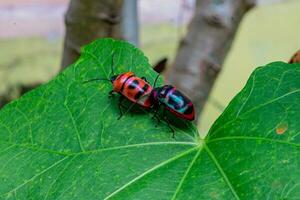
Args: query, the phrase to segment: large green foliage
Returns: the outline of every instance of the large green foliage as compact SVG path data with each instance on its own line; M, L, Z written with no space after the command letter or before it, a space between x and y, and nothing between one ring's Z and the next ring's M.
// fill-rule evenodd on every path
M200 139L195 127L184 121L176 131L176 137L173 139L166 124L161 124L156 128L150 114L143 111L129 114L117 121L118 113L117 99L108 99L107 94L112 88L108 82L92 82L88 84L81 84L85 80L97 77L110 77L112 54L115 58L115 70L119 73L131 70L139 76L146 76L152 84L156 74L149 65L147 60L139 50L124 42L105 39L96 41L84 48L80 59L52 81L38 88L0 110L0 199L86 199L216 199L294 199L300 196L300 103L300 66L276 62L257 69L251 76L246 86L234 99L215 123L205 139Z

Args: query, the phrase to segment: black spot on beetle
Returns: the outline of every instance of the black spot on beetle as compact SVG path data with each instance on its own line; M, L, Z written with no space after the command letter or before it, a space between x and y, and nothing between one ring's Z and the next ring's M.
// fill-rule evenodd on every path
M128 89L135 89L136 87L136 85L132 84L131 83L128 87Z
M145 93L148 89L150 87L146 84L145 84L142 89Z
M139 82L138 80L134 80L129 84L128 89L134 89L138 86Z
M133 80L133 82L131 82L135 85L138 85L139 83L139 81L137 80Z
M185 109L184 114L191 114L193 110L193 107L192 106L188 106L186 110Z
M137 100L145 93L141 90L139 91L138 92L135 96L134 99Z

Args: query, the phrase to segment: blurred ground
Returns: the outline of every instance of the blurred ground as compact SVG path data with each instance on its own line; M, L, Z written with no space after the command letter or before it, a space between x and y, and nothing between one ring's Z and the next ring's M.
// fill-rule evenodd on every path
M0 93L6 92L22 83L29 84L48 80L55 75L59 68L62 48L63 28L63 14L67 6L68 0L54 0L48 1L32 0L28 1L22 0L1 0L0 9ZM253 10L247 15L239 29L234 45L226 60L224 68L214 88L211 99L215 99L225 106L242 87L246 82L248 77L255 67L279 60L286 61L300 46L300 28L299 24L300 18L300 0L281 0L281 3L269 5L262 5ZM174 57L178 40L185 30L184 25L193 12L188 3L184 10L180 10L180 1L166 0L163 5L157 0L150 1L142 0L140 4L141 26L141 47L152 63L164 56ZM200 120L200 129L202 133L206 133L208 129L221 112L210 99ZM175 9L178 14L174 16Z

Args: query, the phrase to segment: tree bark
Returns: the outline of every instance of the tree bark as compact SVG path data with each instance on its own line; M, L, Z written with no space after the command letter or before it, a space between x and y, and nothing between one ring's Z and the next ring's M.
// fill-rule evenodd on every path
M173 85L177 86L180 90L184 91L191 99L194 102L198 117L199 117L216 79L220 71L226 55L230 48L238 26L243 17L251 8L255 6L255 0L197 0L195 13L188 27L188 31L185 37L181 39L177 52L173 66L167 73L167 81Z
M74 62L80 55L80 48L84 45L98 38L107 37L122 38L121 33L121 16L122 12L123 0L71 0L69 6L68 10L65 16L66 34L65 36L64 47L62 62L62 69Z
M125 40L138 47L139 45L139 28L138 15L138 11L137 0L124 0L124 3L122 13L122 34Z
M291 58L289 61L289 63L300 63L300 50L298 50Z

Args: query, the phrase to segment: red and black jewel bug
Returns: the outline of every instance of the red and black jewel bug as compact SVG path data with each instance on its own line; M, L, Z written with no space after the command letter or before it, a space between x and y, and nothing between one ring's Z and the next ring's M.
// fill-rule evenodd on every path
M162 105L174 115L179 118L181 118L187 120L192 121L195 119L195 115L193 103L192 104L191 100L173 86L169 85L165 85L161 87L157 87L153 89L151 95L152 101L159 105Z
M188 97L178 90L173 86L169 85L165 85L160 87L155 87L155 84L159 76L156 77L152 91L150 95L150 99L152 104L152 108L154 111L154 117L155 117L159 120L157 116L157 114L161 106L165 107L164 108L163 112L164 118L172 132L174 133L173 129L170 125L169 121L165 116L165 110L167 110L171 113L178 118L185 119L183 120L193 121L195 118L195 112L194 107L192 102Z
M126 98L135 104L137 104L145 108L150 108L151 104L149 97L152 90L152 86L148 83L144 77L140 78L136 76L135 76L133 72L127 72L117 75L115 75L111 77L111 81L113 85L113 89L109 94L117 93L121 94L121 98L124 97Z
M124 99L128 99L133 104L128 108L127 113L133 106L137 104L144 108L149 108L153 105L152 104L149 98L152 90L151 86L144 77L140 78L136 76L135 76L133 72L126 72L118 75L114 75L113 69L113 57L112 59L112 63L111 74L113 74L110 78L111 79L101 78L97 78L86 81L84 83L101 80L109 81L111 82L113 86L113 91L112 89L109 93L109 97L113 96L114 92L120 94L119 103L119 107L120 115L119 120L123 115L123 113L121 107L123 106L122 102Z

